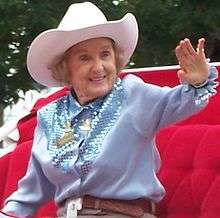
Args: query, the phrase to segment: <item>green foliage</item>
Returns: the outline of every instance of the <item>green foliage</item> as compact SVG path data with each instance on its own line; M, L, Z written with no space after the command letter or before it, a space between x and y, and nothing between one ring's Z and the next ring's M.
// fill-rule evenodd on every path
M220 57L219 51L220 47L220 4L219 0L204 0L202 1L196 0L98 0L91 1L101 8L109 20L120 19L125 13L130 12L135 14L139 23L140 35L138 45L135 53L131 61L135 63L134 67L140 67L176 64L174 49L179 40L188 37L196 44L198 37L205 37L207 41L208 56L212 58L212 61L218 61ZM21 89L25 91L32 88L41 88L31 80L26 68L26 55L28 47L34 38L42 31L56 27L70 4L84 1L79 1L67 0L63 1L57 0L46 0L42 1L36 0L1 0L0 3L0 63L0 92L1 104L10 104L18 99L17 92Z
M135 6L135 13L140 25L140 35L139 44L137 50L137 54L134 59L138 66L146 66L165 65L176 64L175 51L174 53L175 47L180 40L186 38L190 38L195 46L199 37L205 37L207 42L207 55L212 58L212 61L216 60L220 58L220 54L216 57L212 56L213 50L215 46L215 41L220 42L220 2L217 0L213 1L179 0L137 0Z

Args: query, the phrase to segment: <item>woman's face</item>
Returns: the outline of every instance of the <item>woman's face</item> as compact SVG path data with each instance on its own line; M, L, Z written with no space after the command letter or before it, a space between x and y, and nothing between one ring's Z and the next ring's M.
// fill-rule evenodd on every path
M69 74L71 83L78 98L79 104L84 105L93 100L100 97L104 96L110 92L116 80L117 76L115 54L113 46L113 42L107 38L94 38L79 43L71 48L70 49L67 54L66 59L67 70Z

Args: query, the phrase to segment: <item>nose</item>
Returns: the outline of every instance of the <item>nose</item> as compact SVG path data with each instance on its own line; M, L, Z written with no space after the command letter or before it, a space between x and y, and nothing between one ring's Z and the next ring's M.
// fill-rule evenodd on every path
M93 72L97 74L102 73L104 69L103 63L101 59L100 58L96 58L93 62L92 68L92 72Z

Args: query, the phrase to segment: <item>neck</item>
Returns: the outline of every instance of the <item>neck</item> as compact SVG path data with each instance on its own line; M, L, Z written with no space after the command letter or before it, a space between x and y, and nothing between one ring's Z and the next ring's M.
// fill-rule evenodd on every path
M74 89L71 89L71 93L72 95L78 102L81 106L84 106L92 102L98 98L99 97L95 98L90 98L86 96L77 96L77 95Z
M91 99L87 98L78 98L78 100L77 100L81 106L84 106L92 102L98 98Z

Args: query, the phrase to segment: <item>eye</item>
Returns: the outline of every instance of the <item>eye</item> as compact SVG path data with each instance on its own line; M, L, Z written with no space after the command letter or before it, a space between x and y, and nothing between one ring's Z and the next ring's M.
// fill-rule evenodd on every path
M107 57L111 56L111 55L110 51L106 50L104 51L102 51L101 55L103 58L107 58Z
M89 56L86 54L82 54L84 55L80 55L79 58L80 61L85 62L89 60Z

